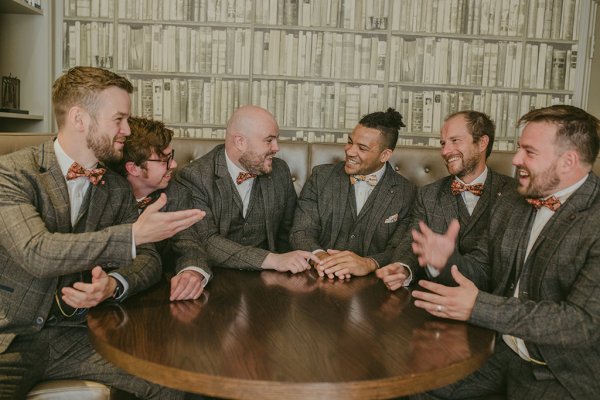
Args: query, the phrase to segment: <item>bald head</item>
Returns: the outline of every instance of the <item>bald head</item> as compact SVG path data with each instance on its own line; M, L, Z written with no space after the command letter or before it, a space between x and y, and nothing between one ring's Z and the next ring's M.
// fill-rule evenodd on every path
M246 105L235 110L227 124L225 142L225 146L228 157L240 167L250 172L257 174L270 173L271 169L273 155L279 151L277 140L279 135L279 128L275 119L271 113L263 108L252 105Z

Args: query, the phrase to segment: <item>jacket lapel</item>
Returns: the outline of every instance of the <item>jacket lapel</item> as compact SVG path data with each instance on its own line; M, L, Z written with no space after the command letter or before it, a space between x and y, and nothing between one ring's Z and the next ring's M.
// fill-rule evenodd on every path
M441 207L445 223L447 228L450 224L452 220L456 218L459 214L456 196L452 194L450 186L453 179L454 179L453 175L446 178L446 182L442 185L442 189L439 194L439 200Z
M269 210L272 210L275 204L275 199L274 188L272 182L272 177L269 173L269 175L261 175L256 178L258 182L261 192L264 206L265 214L265 224L266 228L269 247L272 251L275 249L275 241L274 236L275 228L273 227L272 214Z
M350 183L348 175L343 171L343 163L336 165L335 170L336 175L332 181L332 203L331 205L333 209L332 218L332 228L329 243L335 243L340 231L347 205L348 195L350 188Z
M373 212L372 212L366 227L364 235L364 246L365 252L367 254L375 231L385 218L385 214L390 204L390 198L393 197L397 186L394 182L392 174L396 174L391 166L386 163L386 169L381 181L374 189L369 198L375 196L372 206Z
M488 172L486 180L484 184L484 189L482 194L477 202L472 214L467 225L461 229L461 235L467 235L471 229L475 226L477 222L490 206L491 202L494 197L498 195L498 188L496 182L494 178L494 174L492 170L488 168Z
M217 152L215 158L215 164L214 168L215 174L215 184L219 193L220 201L215 204L217 211L213 211L219 221L219 230L221 234L227 234L231 223L233 208L233 204L235 193L231 190L235 190L232 185L231 177L228 170L225 158L225 150L223 145Z
M47 227L57 232L67 233L71 231L70 202L65 178L62 173L55 154L53 141L48 141L38 147L38 157L40 168L40 178L42 186L49 188L45 192L49 199L42 199L42 201L48 201L52 205L46 208L46 213L45 220L49 223L48 219L50 210L55 213L55 227ZM38 210L41 209L39 205Z

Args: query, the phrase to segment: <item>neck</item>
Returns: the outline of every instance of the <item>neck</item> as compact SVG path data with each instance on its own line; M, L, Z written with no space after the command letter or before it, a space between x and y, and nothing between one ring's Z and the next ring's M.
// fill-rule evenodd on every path
M136 182L135 178L130 175L127 175L127 181L128 181L130 185L135 198L140 199L148 196L155 191L145 186L141 185Z
M470 184L484 172L486 165L484 162L483 164L479 164L473 171L466 175L461 177L459 176L460 179L466 184Z
M59 131L57 138L61 147L68 156L75 161L84 167L88 168L97 164L98 160L92 151L87 146L84 140L80 140L74 136L78 133Z

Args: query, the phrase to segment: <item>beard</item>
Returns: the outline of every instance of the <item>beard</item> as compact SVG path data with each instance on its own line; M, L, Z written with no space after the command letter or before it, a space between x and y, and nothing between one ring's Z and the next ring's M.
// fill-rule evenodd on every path
M519 184L517 189L519 194L528 198L539 198L547 196L557 187L560 182L560 179L556 170L556 165L552 164L549 168L541 172L533 174L529 170L524 167L518 167L517 172L518 175L519 170L525 170L529 175L529 184L526 186Z
M451 170L450 166L447 165L448 170L451 174L456 176L461 179L466 176L474 172L476 169L480 161L480 154L474 154L469 158L465 159L463 154L461 154L462 168L455 171ZM453 155L447 158L455 157Z
M272 165L265 165L266 158L273 155L276 153L268 153L264 155L260 155L250 150L248 150L241 155L239 159L240 164L250 173L258 175L269 174L272 170Z
M100 135L96 124L92 123L86 136L86 145L91 149L98 160L104 163L112 163L120 161L123 155L122 150L114 149L114 140L111 140L108 135Z

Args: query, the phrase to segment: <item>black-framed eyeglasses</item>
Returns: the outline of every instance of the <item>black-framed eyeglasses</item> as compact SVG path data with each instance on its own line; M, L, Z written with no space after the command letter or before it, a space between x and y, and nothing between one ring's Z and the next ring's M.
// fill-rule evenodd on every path
M175 152L175 151L176 150L172 149L171 153L166 156L166 158L160 159L148 159L147 161L157 162L166 163L167 169L170 169L171 164L174 158Z

